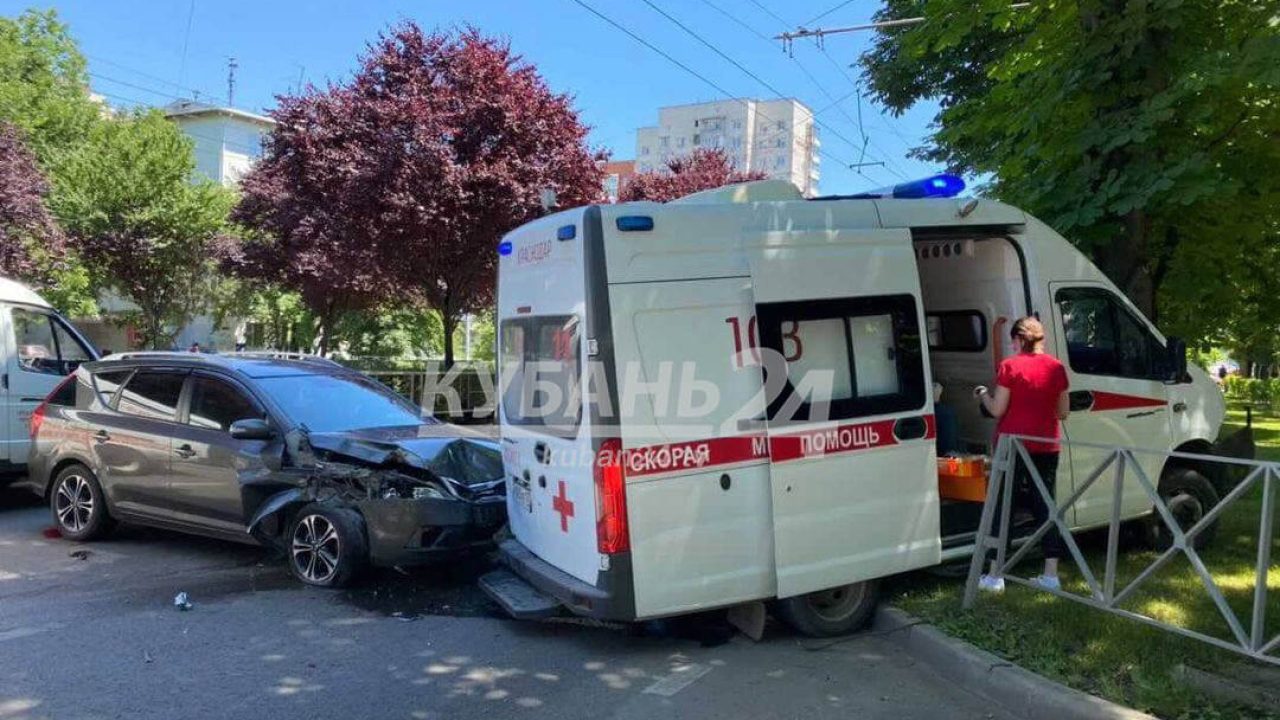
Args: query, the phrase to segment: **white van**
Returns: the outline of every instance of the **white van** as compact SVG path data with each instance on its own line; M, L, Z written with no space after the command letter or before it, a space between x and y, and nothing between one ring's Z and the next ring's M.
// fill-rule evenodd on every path
M957 178L939 176L872 195L805 199L785 181L761 181L700 193L668 204L638 203L582 207L538 219L508 234L499 247L500 415L512 536L500 545L506 569L483 578L484 589L516 616L538 616L562 606L583 616L638 621L768 599L790 624L811 635L847 632L868 619L876 601L876 579L971 553L981 504L939 498L938 451L989 452L995 425L972 400L973 387L993 381L996 360L1012 352L1007 324L1031 313L1045 321L1049 348L1069 367L1073 413L1063 426L1068 440L1210 452L1225 414L1223 396L1202 370L1186 367L1185 346L1162 336L1090 261L1049 227L1013 207L993 201L949 197L964 187ZM1162 479L1162 491L1196 500L1202 513L1218 500L1206 468L1165 468L1152 456L1146 472ZM1108 523L1111 485L1098 481L1074 509L1074 527ZM1097 451L1064 447L1058 495L1094 469ZM1125 517L1149 515L1151 506L1136 484L1125 492Z
M33 410L81 363L98 358L96 350L67 320L54 311L51 305L27 286L8 278L0 278L0 390L3 394L3 413L0 422L0 485L21 478L25 472L30 443L29 419Z

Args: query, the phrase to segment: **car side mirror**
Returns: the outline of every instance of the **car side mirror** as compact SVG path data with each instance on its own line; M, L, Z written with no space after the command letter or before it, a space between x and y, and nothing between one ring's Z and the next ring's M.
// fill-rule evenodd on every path
M1176 337L1170 337L1167 342L1166 351L1167 355L1166 364L1168 371L1167 381L1175 383L1181 382L1187 373L1187 347L1185 341Z
M274 437L275 433L266 420L258 418L236 420L231 425L229 430L231 438L242 440L268 440Z

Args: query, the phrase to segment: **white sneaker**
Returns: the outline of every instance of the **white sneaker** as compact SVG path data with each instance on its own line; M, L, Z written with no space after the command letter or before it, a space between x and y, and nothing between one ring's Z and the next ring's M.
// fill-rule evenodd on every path
M1004 592L1005 588L1005 582L1003 577L993 576L985 574L980 577L979 585L979 589L987 592L1000 593Z
M1032 580L1034 584L1042 588L1054 590L1061 590L1061 585L1060 578L1056 576L1050 576L1041 574Z

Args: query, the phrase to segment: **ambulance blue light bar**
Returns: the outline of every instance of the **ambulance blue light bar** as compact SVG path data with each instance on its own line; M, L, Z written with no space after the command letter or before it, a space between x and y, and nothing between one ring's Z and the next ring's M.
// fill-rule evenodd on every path
M946 198L958 196L965 188L965 184L961 178L948 174L939 174L930 177L893 186L891 197L905 199L934 198Z
M572 225L565 225L559 227L557 231L557 239L561 241L573 240L576 236L576 226Z
M509 241L504 241L498 245L498 254L501 256L509 256L513 251L513 244Z
M955 197L965 190L965 183L961 178L950 174L939 174L892 186L881 188L853 196L860 199L877 198L912 199Z

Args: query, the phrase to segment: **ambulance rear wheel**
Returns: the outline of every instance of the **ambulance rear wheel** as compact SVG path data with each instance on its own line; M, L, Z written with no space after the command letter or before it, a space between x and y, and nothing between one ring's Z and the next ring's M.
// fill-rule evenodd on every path
M871 621L879 599L879 581L870 580L780 600L775 607L776 614L785 622L797 631L810 637L830 637L856 632Z

